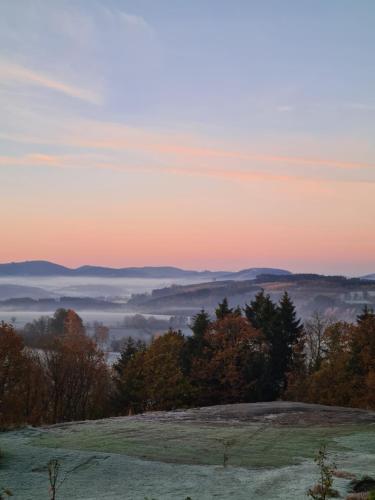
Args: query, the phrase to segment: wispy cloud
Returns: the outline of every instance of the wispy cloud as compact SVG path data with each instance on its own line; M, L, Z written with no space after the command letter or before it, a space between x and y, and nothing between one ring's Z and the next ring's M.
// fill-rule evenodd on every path
M201 137L136 128L116 123L84 120L62 121L56 129L53 124L46 125L42 135L0 133L0 139L28 144L48 145L82 149L94 155L101 151L105 154L110 162L113 155L131 155L136 158L148 157L151 167L156 164L169 164L173 163L176 167L188 165L192 168L205 164L207 168L217 167L219 162L221 167L231 169L237 166L244 170L261 169L265 166L271 168L278 168L277 172L268 173L280 177L286 174L293 176L299 176L297 169L304 168L302 175L306 177L310 177L306 168L315 168L330 170L355 171L366 170L375 172L375 163L371 163L313 156L292 156L269 154L261 152L217 147L206 147L201 144L205 141Z
M175 166L166 164L152 165L143 164L124 160L112 159L103 159L92 154L60 155L54 155L42 153L34 153L18 156L0 156L0 166L7 166L42 167L64 169L105 170L119 173L158 174L178 176L199 177L216 179L234 182L257 183L270 183L283 184L288 187L297 186L303 186L303 191L310 191L329 192L328 184L339 182L349 182L363 184L375 184L375 180L359 179L353 179L349 180L343 179L324 180L306 175L299 175L287 173L280 173L266 172L254 169L238 168L227 169L204 165L185 165Z
M122 11L121 13L120 11L120 15L123 21L128 25L134 26L140 28L149 30L150 29L150 25L146 22L144 18L138 15L136 15L128 13Z
M99 95L91 90L82 88L53 78L44 73L38 72L23 66L4 60L0 60L0 78L2 84L18 84L39 86L47 89L62 93L71 97L92 103L98 104L102 101Z

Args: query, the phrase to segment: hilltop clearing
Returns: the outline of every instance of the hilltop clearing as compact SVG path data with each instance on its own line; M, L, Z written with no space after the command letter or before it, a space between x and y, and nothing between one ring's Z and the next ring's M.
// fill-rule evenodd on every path
M340 469L358 475L373 474L375 467L375 413L360 410L283 402L228 405L169 412L156 412L133 416L62 424L36 429L31 428L4 433L1 438L3 461L1 469L1 483L13 490L16 499L48 498L48 483L47 462L56 457L61 463L61 476L69 472L56 499L85 500L103 498L114 500L142 500L146 497L162 500L183 500L189 495L193 500L224 499L281 500L306 498L306 491L317 479L317 470L312 458L322 442L326 443L330 455ZM335 487L345 496L349 479L335 479Z

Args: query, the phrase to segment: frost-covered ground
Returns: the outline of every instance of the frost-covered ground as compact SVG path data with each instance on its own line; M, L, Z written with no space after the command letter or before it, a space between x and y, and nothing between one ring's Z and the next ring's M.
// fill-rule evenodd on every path
M60 477L65 479L58 491L57 499L75 500L104 499L142 500L146 497L161 500L183 500L189 496L193 500L224 499L269 500L306 499L306 489L316 481L317 471L312 459L315 450L324 442L339 469L358 474L375 474L375 413L290 403L264 403L251 405L232 405L175 412L146 414L138 416L60 425L36 429L29 428L1 434L0 442L3 454L0 471L0 486L12 488L15 499L48 500L48 482L47 463L52 458L59 459L62 467ZM349 481L337 478L334 485L344 495Z

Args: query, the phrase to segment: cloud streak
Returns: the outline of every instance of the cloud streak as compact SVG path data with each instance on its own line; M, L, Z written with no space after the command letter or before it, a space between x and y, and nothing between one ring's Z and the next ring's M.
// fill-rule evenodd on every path
M228 161L233 160L250 165L258 164L265 165L279 165L285 167L323 167L346 171L351 171L367 169L375 171L375 163L368 163L361 161L347 161L339 159L301 156L291 156L234 150L230 149L205 147L196 144L202 142L202 138L148 131L114 123L104 123L93 121L77 120L65 124L60 129L53 131L54 127L45 126L47 130L42 136L23 134L0 134L0 138L9 141L13 141L27 144L54 145L97 151L129 152L152 155L153 158L162 158L169 163L171 158L175 161L192 162L190 161L219 160Z
M6 166L43 167L63 169L82 169L86 170L93 169L104 170L121 173L150 174L155 174L210 178L235 182L256 183L260 182L273 183L280 183L289 187L294 186L303 186L305 191L329 192L328 184L339 182L358 184L374 184L375 180L367 179L327 179L323 180L305 175L281 174L251 169L245 169L233 168L229 169L198 165L187 166L155 165L146 165L117 160L103 161L90 154L72 155L53 155L41 153L35 153L19 156L0 156L0 166Z
M145 20L142 16L140 16L121 11L120 14L122 20L128 25L133 26L138 28L150 30L151 28L150 26Z
M12 63L8 61L0 60L0 78L2 84L17 84L38 86L46 89L58 92L71 97L95 104L100 104L101 100L100 96L96 93L88 89L84 89L55 79L43 73L35 71L20 65Z

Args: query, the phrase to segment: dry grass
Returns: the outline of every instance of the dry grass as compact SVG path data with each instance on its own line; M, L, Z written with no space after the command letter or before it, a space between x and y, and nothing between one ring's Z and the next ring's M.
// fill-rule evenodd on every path
M346 500L368 500L369 498L369 493L367 492L361 492L359 493L353 493L349 494L346 498Z
M308 491L315 495L323 495L324 493L324 491L321 485L320 484L316 484ZM338 491L334 489L330 489L328 493L328 497L332 498L336 498L340 496Z
M347 471L337 470L335 470L332 472L334 477L346 479L356 479L356 475Z

